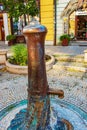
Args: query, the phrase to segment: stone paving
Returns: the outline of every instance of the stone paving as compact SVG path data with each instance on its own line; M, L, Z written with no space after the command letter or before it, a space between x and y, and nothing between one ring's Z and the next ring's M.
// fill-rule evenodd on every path
M45 47L46 49L46 53L49 53L53 55L54 54L59 53L64 54L75 55L84 54L84 50L86 50L87 48L87 46L52 46L48 45L50 46L46 45Z
M53 42L51 41L46 41L45 44L45 49L47 53L51 53L51 54L59 52L57 53L63 53L68 54L66 53L75 55L79 54L83 54L85 49L87 49L87 46L81 46L75 45L75 42L73 46L53 46ZM10 49L11 46L9 46L3 42L1 40L0 43L0 49Z
M49 71L47 73L49 87L51 87L59 89L63 89L65 94L65 96L63 100L65 100L76 105L80 107L85 111L87 112L87 73L79 72L77 73L73 71L68 71L61 69L59 69L55 68L57 69L52 69ZM28 84L27 75L19 75L11 74L7 72L1 72L0 79L0 110L9 105L10 104L14 103L23 99L26 99L27 97L27 86Z

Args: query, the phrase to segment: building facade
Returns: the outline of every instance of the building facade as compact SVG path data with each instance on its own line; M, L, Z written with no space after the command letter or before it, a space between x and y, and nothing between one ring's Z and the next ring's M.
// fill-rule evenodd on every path
M72 0L72 1L70 0L66 7L65 8L62 13L62 19L66 18L65 19L64 23L65 27L64 25L64 31L68 33L69 34L74 36L75 40L86 41L87 41L87 0Z
M57 19L56 21L57 27L56 36L57 34L57 42L59 39L60 35L61 35L66 32L67 33L68 24L65 25L66 29L64 31L64 20L65 20L67 19L63 19L61 16L61 12L62 13L64 9L67 5L70 0L59 0L55 3L57 3L56 9L57 7L56 11L57 11L56 15Z
M40 0L40 20L41 24L45 25L47 27L48 31L46 38L46 40L54 40L54 17L55 13L54 8L54 0L49 0L43 1L45 0Z
M7 13L5 12L3 12L3 6L0 2L0 41L6 41L6 36L9 34L11 34L11 22L10 18L9 18Z
M37 3L38 1L40 8L39 6L40 10L39 19L40 23L46 26L48 31L46 38L46 40L53 40L54 38L54 0L48 0L44 2L44 0L37 0ZM18 35L20 35L18 29L19 31L19 26L18 26L20 21L23 21L23 22L24 23L24 18L23 17L22 15L19 19L19 22L17 23L14 22L14 18L12 24L11 21L7 13L3 12L3 7L1 3L0 5L0 41L6 41L6 36L12 33L14 33ZM30 18L30 16L29 18L26 14L26 21L28 25ZM26 25L24 24L23 25L23 27ZM13 31L10 30L13 28ZM17 29L14 28L16 28L17 26ZM15 31L16 30L18 31Z
M46 26L48 30L47 37L46 35L46 40L50 41L54 41L56 38L56 44L59 40L60 35L66 33L73 36L77 40L87 40L87 0L45 0L47 1L41 0L36 0L39 2L40 12L39 17L40 23ZM12 32L11 30L12 26L10 18L9 18L7 13L3 12L0 11L0 40L5 40L6 42L6 36ZM2 10L2 5L0 5L0 10ZM27 16L27 22L29 22L29 18ZM14 27L16 27L16 24L14 24ZM18 33L17 34L18 36Z

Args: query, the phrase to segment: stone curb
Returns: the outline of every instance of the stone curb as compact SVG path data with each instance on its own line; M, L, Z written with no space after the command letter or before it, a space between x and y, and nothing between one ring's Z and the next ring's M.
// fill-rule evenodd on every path
M28 67L26 66L22 66L14 65L10 63L7 61L6 62L6 67L7 71L15 74L27 74L28 71Z
M10 64L7 60L6 63L6 67L7 71L8 71L15 74L27 74L28 72L28 66L21 66ZM46 71L50 70L53 66L55 62L55 58L53 56L49 55L51 58L52 59L47 62L46 63Z
M74 55L70 55L70 56L61 56L61 57L55 57L55 58L57 61L61 61L61 62L64 61L64 62L78 62L81 63L81 62L86 62L84 61L84 57L82 56L81 57L74 57ZM58 64L53 65L53 69L56 69L59 68L59 69L74 70L74 71L87 72L87 68L86 67L78 67L78 66L73 66L73 65L71 66L71 65L68 65L68 66L67 65L58 65ZM82 59L81 57L83 57Z
M49 55L51 58L52 59L47 62L46 63L46 70L48 71L53 68L53 66L55 62L55 58L51 55Z
M9 50L5 49L0 49L0 64L5 64L7 56L7 51Z
M56 58L58 57L54 58L59 61L63 61L72 62L84 62L84 57L83 59L81 58L67 57L65 55L63 58L62 56L60 57Z
M61 65L53 65L53 69L60 69L71 70L83 72L87 72L87 68L83 67L70 66L66 66L65 64L65 66Z

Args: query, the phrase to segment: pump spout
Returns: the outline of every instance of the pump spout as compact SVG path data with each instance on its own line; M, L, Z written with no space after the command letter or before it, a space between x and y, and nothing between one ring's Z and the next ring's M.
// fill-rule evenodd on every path
M48 94L51 95L58 95L58 97L62 99L63 97L64 99L64 91L60 89L61 90L57 89L49 88Z

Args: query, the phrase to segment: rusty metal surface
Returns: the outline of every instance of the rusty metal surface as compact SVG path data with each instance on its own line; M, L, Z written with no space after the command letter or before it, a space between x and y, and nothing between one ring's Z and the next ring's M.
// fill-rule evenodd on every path
M28 27L26 31L25 32L25 28L23 32L25 36L27 44L28 52L28 82L29 80L28 90L29 94L36 95L34 94L42 95L46 95L48 90L48 85L46 75L46 71L44 57L44 42L47 30L46 30L44 26L43 28L44 32L43 33L41 28L37 28L38 31L37 32L35 27L35 29L34 30L34 26L30 28L30 25L28 30ZM28 32L33 32L31 33L26 33ZM39 27L41 27L40 25ZM36 32L35 34L35 30Z
M58 95L58 97L62 99L63 97L64 99L64 91L63 90L55 89L49 89L48 94L51 95Z
M44 48L44 44L45 38L47 31L46 27L45 27L41 25L30 25L26 27L23 30L24 35L26 40L28 52L28 98L27 115L26 120L24 124L24 128L27 129L32 130L30 129L39 130L39 129L42 130L48 129L50 118L50 101L48 93L48 86L46 72L45 61L44 54L45 56Z
M23 125L23 127L25 130L29 129L27 130L52 130L49 124L50 120L50 100L49 96L50 94L57 95L61 98L64 96L63 91L59 90L60 91L55 92L55 90L49 90L49 88L47 80L46 72L45 59L44 44L45 38L47 31L46 27L42 25L36 24L38 25L35 25L31 24L23 29L23 34L24 34L27 45L28 53L28 100L27 113L26 117L25 122Z

